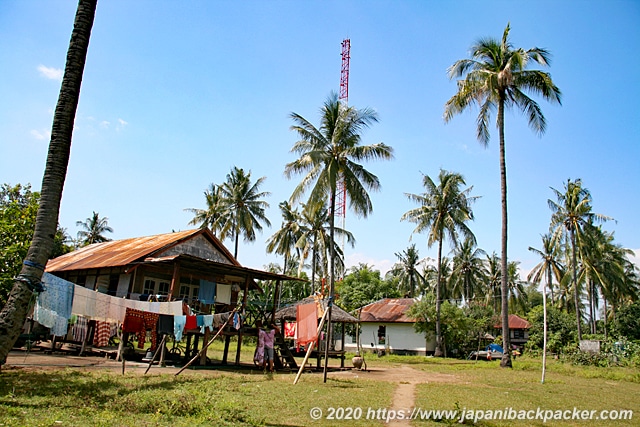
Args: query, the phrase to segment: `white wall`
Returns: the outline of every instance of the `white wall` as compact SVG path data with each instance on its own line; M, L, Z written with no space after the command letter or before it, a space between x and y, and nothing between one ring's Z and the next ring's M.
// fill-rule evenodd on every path
M382 325L386 327L386 344L391 352L403 352L408 351L423 355L435 351L435 339L430 339L428 343L423 334L415 332L413 327L413 323L361 323L361 329L360 340L362 348L366 351L370 351L375 347L382 349L383 345L378 345L378 327ZM345 350L355 352L356 348L355 337L346 337ZM373 342L374 347L370 346Z

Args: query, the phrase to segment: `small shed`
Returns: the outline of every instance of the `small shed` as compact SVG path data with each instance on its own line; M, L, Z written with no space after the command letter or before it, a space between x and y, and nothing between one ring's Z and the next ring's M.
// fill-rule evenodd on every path
M345 341L345 323L356 324L359 320L334 303L332 306L331 320L332 326L336 324L340 324L340 340L335 339L336 333L334 328L333 341L329 347L328 357L337 358L341 360L341 368L344 368L345 349L344 345ZM275 313L275 319L282 321L296 321L297 317L297 306L312 303L320 304L323 312L327 310L328 304L328 298L320 299L312 296L303 299L281 309ZM320 351L314 351L311 356L317 358L317 368L320 368L321 359L324 353L324 342L321 342L319 346Z

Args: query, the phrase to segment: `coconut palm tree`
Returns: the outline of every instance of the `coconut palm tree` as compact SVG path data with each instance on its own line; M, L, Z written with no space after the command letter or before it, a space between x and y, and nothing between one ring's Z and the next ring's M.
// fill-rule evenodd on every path
M317 203L310 203L302 204L303 207L300 220L300 236L295 246L302 250L299 270L301 270L306 259L311 255L311 270L312 294L316 289L315 283L316 273L319 267L323 277L328 277L327 273L329 264L330 244L330 232L329 228L331 219L325 201L321 201ZM353 248L355 244L355 239L352 233L345 230L340 227L334 226L334 234L339 237L344 237L344 240ZM342 250L336 239L333 243L336 254L336 270L344 271L344 266Z
M228 219L221 229L221 240L229 236L234 240L234 256L237 260L239 239L241 234L247 242L254 241L256 237L256 231L263 231L262 223L269 227L272 225L264 213L269 204L261 199L271 194L268 192L261 192L260 188L267 177L262 177L251 183L251 170L247 173L241 168L234 166L227 175L226 180L220 187L220 197L223 208L228 214Z
M300 174L304 174L303 179L294 190L291 197L292 203L301 199L307 190L311 189L309 200L313 204L321 200L329 200L328 206L330 215L330 298L328 306L327 324L331 325L331 316L335 285L335 226L336 188L339 181L343 183L350 208L358 215L366 218L373 208L368 192L381 189L378 177L368 171L358 162L375 159L393 159L393 149L383 143L368 145L361 145L361 132L379 120L377 114L369 108L359 109L340 103L337 93L332 93L325 102L321 110L321 121L319 129L302 116L296 113L290 115L295 124L290 128L297 133L300 138L290 150L301 157L286 165L285 174L288 178ZM325 354L324 381L326 381L327 363L328 353Z
M568 234L571 250L572 285L573 289L577 323L578 340L582 339L580 304L580 293L578 278L578 250L583 247L582 242L588 229L594 227L594 223L606 221L612 218L600 214L592 213L591 194L587 189L582 187L582 181L578 179L574 181L568 180L565 186L564 193L552 188L557 200L548 199L548 204L552 212L551 224L553 239L558 241Z
M453 265L452 275L451 279L456 297L464 298L467 304L474 298L484 294L483 289L487 274L486 270L486 266L482 257L486 256L485 251L477 247L473 239L466 239L454 248Z
M224 225L229 223L229 211L227 210L221 195L221 187L212 183L208 189L204 191L206 205L206 209L189 208L184 210L194 214L194 218L188 223L192 225L197 225L202 228L206 227L210 229L214 235L218 236L221 240L225 240L220 234Z
M461 174L440 169L438 185L427 175L423 175L423 185L426 191L421 194L404 193L409 199L419 204L418 208L410 209L400 219L417 224L412 234L428 231L428 248L438 242L438 252L437 261L438 277L436 284L436 346L435 355L440 357L443 355L440 319L441 292L441 273L442 249L444 238L448 237L454 245L458 242L458 237L461 233L464 237L475 241L475 237L466 223L473 218L471 204L476 198L469 195L473 187L462 189L466 182Z
M491 304L495 313L499 313L498 306L498 302L501 298L502 293L501 282L502 275L501 270L501 259L494 251L492 254L487 256L485 262L487 274L487 287L485 297L487 304Z
M296 244L302 233L300 225L300 215L297 209L292 208L288 201L284 201L279 204L283 220L281 228L266 241L267 245L266 249L268 253L276 253L284 257L284 265L283 270L287 273L289 264L288 262L291 258L292 252L295 251L297 256L300 257L300 248L297 247Z
M425 282L425 278L419 271L418 266L420 262L419 253L414 243L405 250L400 253L395 253L396 258L400 261L394 265L390 272L394 276L398 278L398 282L399 290L412 298L416 296L416 291L420 289Z
M19 335L26 318L28 307L34 291L41 291L40 281L44 270L44 266L52 253L58 222L59 210L70 152L71 140L91 31L93 25L97 0L79 0L66 60L65 69L60 92L54 115L49 147L41 189L41 195L33 238L25 260L6 303L0 313L0 364L4 361Z
M529 246L529 250L540 257L541 261L532 269L527 278L531 282L539 285L544 277L545 281L545 286L549 288L552 304L555 304L555 299L553 281L554 276L558 285L565 273L565 267L560 261L558 257L559 246L555 244L550 234L546 234L542 236L542 249L537 249ZM546 291L543 293L546 295Z
M80 246L86 246L90 244L106 242L112 240L102 235L105 233L112 233L113 229L108 224L108 218L104 217L100 218L97 212L93 211L92 216L83 221L77 221L75 226L79 226L83 229L77 232L78 242Z
M448 123L454 116L475 105L479 106L479 113L477 119L477 139L486 146L490 140L489 127L492 113L497 111L496 124L499 132L502 221L501 247L502 295L502 322L504 331L508 331L508 302L506 298L508 260L507 255L507 181L505 151L504 118L505 109L515 106L526 114L529 125L537 134L542 135L546 129L546 121L538 104L524 92L528 92L538 95L551 102L561 103L561 92L552 80L550 74L539 70L526 69L532 61L546 67L550 62L550 53L545 49L535 47L530 49L514 48L509 40L510 24L505 27L501 41L491 38L481 38L471 48L472 59L457 60L448 70L449 78L464 78L458 81L458 92L445 103L444 120ZM511 367L509 334L505 332L503 346L505 350L501 366Z

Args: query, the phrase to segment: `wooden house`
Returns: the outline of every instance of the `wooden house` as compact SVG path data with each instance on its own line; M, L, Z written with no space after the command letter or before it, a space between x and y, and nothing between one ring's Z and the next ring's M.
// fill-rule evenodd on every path
M229 311L240 303L242 311L246 306L248 291L262 292L255 280L275 280L278 287L281 280L301 280L296 278L244 267L240 264L211 231L205 228L192 230L92 244L49 261L46 267L47 272L78 285L117 297L148 301L171 301L182 300L198 313L208 314ZM240 350L242 343L243 329L237 332L238 346L235 363L239 363ZM226 362L230 338L233 332L225 333L226 342L223 362ZM243 300L238 302L238 296L243 290Z

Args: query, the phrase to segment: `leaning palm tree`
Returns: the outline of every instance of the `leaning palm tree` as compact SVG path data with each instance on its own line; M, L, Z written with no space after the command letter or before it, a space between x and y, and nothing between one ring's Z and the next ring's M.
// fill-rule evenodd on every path
M265 214L265 209L269 207L268 203L261 199L269 195L269 192L261 192L260 188L267 177L262 177L251 183L251 170L247 173L241 168L234 166L227 175L226 180L220 187L220 196L223 207L228 214L228 221L222 225L221 234L221 240L229 236L234 240L234 256L237 260L239 239L242 234L246 242L254 241L256 237L256 231L262 231L262 222L270 228L270 222Z
M194 214L193 219L188 223L192 225L197 225L203 228L208 227L214 234L224 241L224 237L220 235L224 225L229 223L229 213L225 205L221 195L221 187L212 183L208 189L204 191L206 205L206 209L190 208L184 210Z
M102 217L101 219L97 212L93 211L92 216L83 221L77 221L75 225L83 228L77 234L78 242L80 246L86 246L90 244L106 242L112 240L104 236L104 233L112 233L113 229L108 224L108 217Z
M406 212L400 219L417 224L412 234L428 231L428 248L438 242L438 253L437 262L438 278L436 282L436 345L435 356L443 356L440 318L441 292L441 274L442 248L444 239L448 236L454 246L458 241L459 234L474 241L476 239L466 223L473 218L471 204L476 198L469 195L473 187L461 189L466 183L462 175L454 172L450 172L441 169L439 176L439 181L437 185L428 175L423 175L423 185L426 191L422 194L404 193L409 199L421 205Z
M477 118L477 139L486 146L489 141L489 125L492 113L497 110L497 118L496 123L499 134L502 219L501 251L502 291L502 318L503 330L508 332L508 302L506 298L507 278L507 182L505 152L504 121L505 109L514 106L523 111L528 117L529 126L541 136L546 130L546 121L538 104L524 92L529 92L541 96L548 101L560 103L561 93L552 80L550 74L537 70L526 70L532 61L544 66L550 63L550 53L545 49L535 47L527 50L521 48L515 49L508 39L510 28L509 23L505 29L501 41L491 38L480 38L471 48L472 58L456 61L448 70L449 78L465 77L458 84L458 91L445 105L444 118L446 122L473 105L479 106L479 114ZM511 367L509 333L503 333L505 352L500 366Z
M368 145L361 145L361 132L379 120L377 114L369 108L359 109L345 105L340 102L336 93L332 93L325 102L321 110L321 123L319 129L297 112L290 115L295 124L290 128L297 133L300 138L290 150L301 157L285 166L285 175L289 178L298 174L304 174L303 179L294 190L291 197L292 202L299 201L307 190L311 189L309 200L312 204L322 200L329 200L328 206L330 215L330 280L327 324L331 325L331 316L335 285L335 266L334 233L337 183L342 181L349 203L349 207L358 215L366 218L373 208L368 192L381 189L378 177L368 171L358 162L375 159L390 159L394 156L392 148L383 143ZM325 354L324 381L326 382L328 352Z
M268 239L266 249L268 253L275 253L284 256L284 262L283 270L287 273L289 265L288 261L290 260L293 252L295 251L297 256L300 257L300 248L296 247L296 244L301 235L300 216L299 212L291 207L288 201L284 201L279 204L283 220L281 228Z
M548 204L552 212L551 225L554 240L559 240L568 234L571 250L572 285L573 289L577 323L578 340L582 339L580 304L580 294L578 278L578 249L585 246L581 244L588 229L594 226L594 222L603 222L612 218L592 212L591 195L587 189L582 187L582 181L578 179L574 181L568 180L565 186L564 193L552 188L557 200L548 199Z
M411 298L416 297L416 291L420 289L426 280L419 271L418 267L420 263L419 253L414 243L405 250L400 253L395 253L395 255L399 260L390 271L393 276L398 278L398 288Z
M60 203L69 159L73 127L79 98L82 79L96 7L97 0L79 0L66 60L65 69L60 92L54 115L49 147L41 189L41 195L33 238L20 273L17 277L7 301L0 313L0 364L4 361L19 335L26 318L28 307L34 291L41 291L42 287L40 282L46 263L52 252L57 228Z

